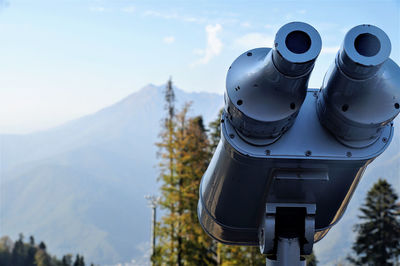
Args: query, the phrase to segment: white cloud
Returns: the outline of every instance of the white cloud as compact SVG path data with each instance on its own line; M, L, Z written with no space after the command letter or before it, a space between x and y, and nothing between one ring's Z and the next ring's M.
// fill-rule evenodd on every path
M274 38L272 35L268 35L260 33L254 32L255 33L250 33L246 34L241 37L240 37L234 41L234 47L238 49L245 50L247 50L260 47L271 47L273 46Z
M305 14L308 12L304 9L301 9L296 12L299 14Z
M243 22L239 25L242 27L247 28L251 27L251 23L249 22Z
M133 6L128 6L121 9L121 10L126 13L133 13L135 11L135 7Z
M327 46L329 47L322 47L321 54L334 54L338 52L340 48L339 46L329 46L331 47Z
M104 12L105 10L105 8L100 6L101 7L90 7L89 10L93 12Z
M176 13L172 13L168 14L161 13L157 11L152 10L148 10L143 13L143 16L150 17L154 17L166 19L178 19L179 17Z
M144 16L150 16L159 17L162 15L158 12L153 10L148 10L144 12L143 15Z
M285 19L287 20L291 20L295 18L294 17L292 13L288 13L285 15Z
M206 64L214 57L220 54L221 51L223 46L222 42L218 36L218 33L222 30L222 26L219 24L212 25L208 24L205 29L207 36L207 44L205 49L203 50L195 50L197 54L201 54L202 56L203 57L190 65L193 66L201 64Z
M190 16L186 16L181 18L180 19L185 22L198 23L205 23L206 21L206 19L201 17L194 17Z
M175 40L174 36L167 36L163 38L163 42L167 44L171 44L175 42Z
M204 23L206 22L206 18L202 17L198 17L185 15L179 15L179 14L175 12L165 13L153 10L148 10L143 13L143 16L147 17L151 17L165 19L169 20L170 19L178 20L183 22L196 23Z
M201 49L194 49L193 52L195 55L203 56L205 53L205 51Z

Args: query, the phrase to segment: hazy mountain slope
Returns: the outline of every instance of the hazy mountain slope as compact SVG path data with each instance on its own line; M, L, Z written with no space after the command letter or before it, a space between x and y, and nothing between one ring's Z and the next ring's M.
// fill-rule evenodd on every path
M88 261L104 264L129 261L133 258L142 258L146 249L150 233L150 211L143 195L156 192L158 171L155 167L157 163L155 144L164 112L163 86L149 85L119 102L96 113L67 123L56 128L27 135L0 135L0 171L1 176L0 199L0 235L8 234L16 239L18 233L33 234L36 238L45 240L52 252L58 254L83 252ZM399 167L400 163L400 131L396 129L395 136L389 149L369 166L357 189L343 218L328 234L326 238L315 245L315 250L321 265L329 265L348 254L353 240L352 228L357 219L358 210L368 190L379 177L387 178L400 193ZM202 114L207 122L214 119L223 102L222 95L203 93L188 93L176 89L177 104L178 108L188 101L193 101L192 114ZM400 125L400 121L396 121L395 125Z
M1 135L1 197L0 234L8 234L15 237L18 233L33 234L39 239L44 239L52 251L57 254L82 252L89 261L103 264L129 261L133 258L143 256L143 244L148 241L150 233L150 212L143 195L157 192L156 148L154 144L157 141L161 120L165 113L163 93L164 86L157 87L150 85L119 102L96 113L68 123L54 129L27 135ZM188 101L193 101L192 115L203 113L206 122L214 119L222 103L222 95L202 93L187 93L176 89L178 108Z
M6 171L15 166L24 162L41 159L63 152L77 148L88 143L95 143L101 145L117 140L118 143L126 142L143 147L150 148L144 144L147 141L137 141L141 138L147 138L152 137L153 141L158 133L161 119L164 114L164 98L163 94L164 86L159 86L149 85L139 91L134 93L117 103L109 107L103 109L94 114L69 122L61 126L48 130L27 135L2 135L1 141L2 147L2 170ZM222 97L216 94L198 93L186 93L182 90L176 89L176 105L178 109L186 102L192 102L192 114L202 114L207 122L217 114L216 110L222 106Z

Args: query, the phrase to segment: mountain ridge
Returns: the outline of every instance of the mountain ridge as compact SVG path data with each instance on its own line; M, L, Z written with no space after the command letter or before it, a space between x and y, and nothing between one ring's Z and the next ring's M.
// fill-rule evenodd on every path
M158 193L156 145L161 123L165 113L163 91L165 86L148 85L117 102L94 113L71 121L51 129L30 134L18 135L0 135L1 158L0 175L0 235L8 234L14 238L21 232L46 241L53 254L82 253L88 261L104 264L113 264L135 260L135 265L141 265L148 260L148 253L150 233L150 210L143 195ZM400 193L399 171L400 163L400 131L395 127L395 135L389 148L368 167L342 219L332 229L327 236L314 246L319 261L323 264L332 264L339 258L349 254L354 235L352 228L366 193L374 182L380 177L387 178ZM206 93L189 93L175 88L177 110L186 102L193 101L191 115L203 115L206 125L217 117L218 112L223 104L223 95Z
M150 229L150 212L143 195L157 193L158 184L156 180L159 170L155 168L157 149L155 145L164 113L164 105L163 86L148 85L117 102L94 113L68 122L51 129L30 134L20 135L0 135L1 155L1 172L0 233L15 236L20 232L45 240L52 249L54 254L79 253L83 252L88 261L104 264L113 264L143 257L143 249L147 249ZM222 105L222 95L206 93L189 93L175 88L178 109L186 102L193 101L191 115L203 114L206 123L216 118L216 114Z

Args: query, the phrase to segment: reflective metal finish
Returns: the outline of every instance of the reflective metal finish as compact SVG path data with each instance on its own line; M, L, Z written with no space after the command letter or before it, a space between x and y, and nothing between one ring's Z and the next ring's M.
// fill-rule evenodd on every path
M390 41L386 34L378 28L370 25L361 25L350 30L345 39L334 63L325 76L318 104L318 113L321 123L326 127L345 145L356 147L361 147L369 145L378 139L384 126L391 122L400 112L400 67L389 58L391 48Z
M276 260L272 260L267 258L266 266L305 266L306 264L305 259L300 257L300 250L299 239L295 238L280 238L278 239Z
M353 28L347 35L334 64L327 73L321 90L307 88L310 74L321 47L319 35L311 26L303 23L291 23L284 26L277 34L274 48L261 48L250 50L237 58L228 72L225 99L225 109L221 119L221 139L208 168L201 181L198 214L201 225L209 235L223 243L245 245L259 245L258 231L264 227L264 252L276 248L276 243L271 244L274 220L267 217L272 206L287 206L294 207L315 206L315 211L304 224L309 228L313 225L315 230L304 230L302 238L309 239L313 237L315 242L323 238L332 226L340 220L367 166L388 147L393 136L393 120L400 112L400 68L388 57L391 49L389 40L384 32L373 26L363 25ZM303 254L312 249L308 240L300 246Z
M274 49L264 48L254 49L244 53L235 60L229 69L226 81L225 108L234 127L251 141L256 144L265 144L273 141L291 127L305 98L309 78L316 59L321 49L321 39L317 31L308 24L297 22L284 25L278 32L275 39L275 45ZM303 53L295 53L297 50L287 48L286 43L289 37L290 40L289 44L303 43ZM290 38L293 33L301 34ZM308 38L309 42L303 40L304 36ZM300 37L302 39L296 42L296 37ZM257 139L264 139L261 143Z
M251 245L258 245L257 231L265 210L265 203L316 203L315 230L314 240L318 241L342 216L359 180L367 165L387 148L392 138L393 128L391 124L385 125L381 133L380 140L363 149L348 147L337 141L335 137L320 124L316 110L317 99L316 94L318 90L308 90L306 99L292 128L285 133L279 140L272 144L264 146L256 146L242 139L224 113L221 126L222 138L208 168L203 177L200 190L199 210L199 219L204 229L213 237L219 241L230 244Z

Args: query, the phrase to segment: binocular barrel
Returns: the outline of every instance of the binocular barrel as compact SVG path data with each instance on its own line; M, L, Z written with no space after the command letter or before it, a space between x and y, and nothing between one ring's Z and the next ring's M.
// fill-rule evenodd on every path
M245 138L257 144L262 138L264 143L275 140L291 127L305 98L309 78L316 59L321 49L321 39L317 31L310 25L299 22L294 22L284 25L275 36L274 48L260 48L251 50L243 54L236 59L229 69L226 81L225 108L233 125Z
M284 25L277 33L273 48L259 48L247 51L238 57L229 68L226 81L225 106L221 121L221 140L201 181L198 211L200 223L208 234L224 244L258 245L260 228L268 225L261 238L273 242L275 229L271 225L271 215L282 213L288 216L307 213L308 228L307 235L303 238L302 254L310 254L313 242L323 238L329 230L342 216L367 166L388 147L393 136L393 120L400 111L400 67L389 58L391 46L388 36L379 28L369 25L356 26L347 33L333 64L325 75L321 89L308 89L308 82L316 60L321 50L321 39L317 31L310 25L298 21ZM274 246L264 245L263 253L273 252ZM297 212L300 207L306 212ZM270 220L264 224L266 216Z
M353 28L347 33L334 63L326 74L318 101L317 110L321 123L336 136L338 140L346 145L354 147L361 147L370 145L378 139L384 126L391 122L398 114L400 110L400 93L399 89L400 79L399 67L390 59L391 43L385 32L373 25L361 25Z

